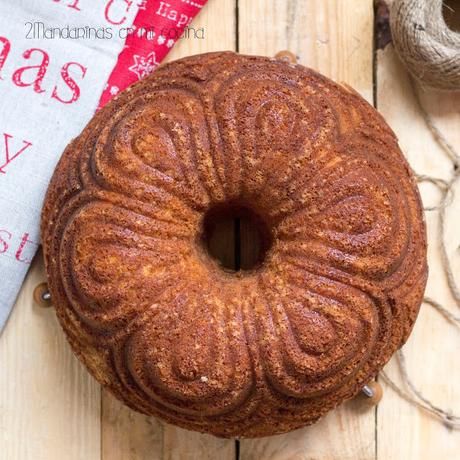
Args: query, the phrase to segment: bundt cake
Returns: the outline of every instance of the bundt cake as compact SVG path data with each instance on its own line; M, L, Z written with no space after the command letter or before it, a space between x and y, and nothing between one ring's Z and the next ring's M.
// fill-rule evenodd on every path
M225 437L256 437L285 432L311 423L362 388L408 338L419 309L427 278L425 227L420 199L414 178L393 134L380 115L355 92L309 69L273 59L224 52L189 57L160 67L154 74L127 89L96 114L80 136L67 147L53 175L44 204L41 229L49 287L59 319L73 349L94 376L108 390L133 409L186 428ZM215 217L231 209L243 209L253 216L263 235L262 259L251 269L232 272L221 267L208 252L206 233Z

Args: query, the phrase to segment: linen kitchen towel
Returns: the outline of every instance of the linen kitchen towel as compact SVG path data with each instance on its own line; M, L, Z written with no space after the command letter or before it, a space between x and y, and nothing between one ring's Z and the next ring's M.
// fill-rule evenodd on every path
M48 183L59 157L70 140L78 135L97 109L128 85L152 72L158 65L207 0L0 0L0 332L4 326L28 268L39 245L39 223L41 207Z

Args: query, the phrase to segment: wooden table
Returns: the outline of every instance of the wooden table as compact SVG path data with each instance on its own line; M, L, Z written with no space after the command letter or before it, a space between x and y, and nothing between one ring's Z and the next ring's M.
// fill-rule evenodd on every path
M407 403L386 386L383 400L378 407L365 411L354 401L346 403L314 426L276 437L236 442L185 431L130 411L102 390L73 356L51 309L42 309L33 304L32 293L34 286L45 279L40 254L34 262L6 328L0 338L0 460L50 460L201 459L274 459L349 460L380 459L454 460L460 458L460 431L454 432ZM374 46L374 12L372 0L210 0L193 26L197 28L204 27L205 39L190 38L182 40L171 53L170 59L207 51L231 49L246 53L273 56L278 50L289 49L298 55L301 63L316 69L336 80L347 82L380 110L399 137L401 146L416 172L447 178L451 165L426 128L412 94L406 73L395 55L392 45L376 50ZM410 374L422 391L438 404L458 412L460 408L460 331L424 305L406 349ZM460 145L460 97L424 92L420 97L437 125L454 145ZM427 218L430 241L429 251L430 275L427 292L458 314L458 310L450 296L440 262L435 233L438 223L437 212L429 212ZM460 199L456 199L447 222L449 250L457 276L460 271ZM439 197L434 187L422 186L424 202L432 204ZM393 362L386 369L396 380L399 374Z

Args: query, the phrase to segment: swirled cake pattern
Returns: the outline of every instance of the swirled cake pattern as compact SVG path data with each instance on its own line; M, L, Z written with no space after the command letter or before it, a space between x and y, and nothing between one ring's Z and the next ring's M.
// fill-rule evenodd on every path
M186 428L223 436L261 436L284 432L313 422L336 405L357 393L382 367L407 338L417 316L427 277L425 230L419 196L411 171L400 151L395 136L376 111L356 93L308 69L269 59L222 52L187 58L161 67L151 76L126 90L100 111L64 152L49 186L42 217L42 239L50 288L60 321L76 354L104 386L130 407ZM271 244L261 265L250 271L228 273L208 256L202 244L203 217L210 208L231 204L245 205L263 219L271 235Z

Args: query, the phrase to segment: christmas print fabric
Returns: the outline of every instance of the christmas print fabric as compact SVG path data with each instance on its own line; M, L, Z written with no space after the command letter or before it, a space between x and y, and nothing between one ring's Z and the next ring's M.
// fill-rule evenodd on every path
M201 10L206 0L95 0L0 0L0 331L4 326L27 271L40 242L39 227L40 214L46 188L55 166L67 144L81 132L96 110L129 85L152 72L167 54L197 13Z

